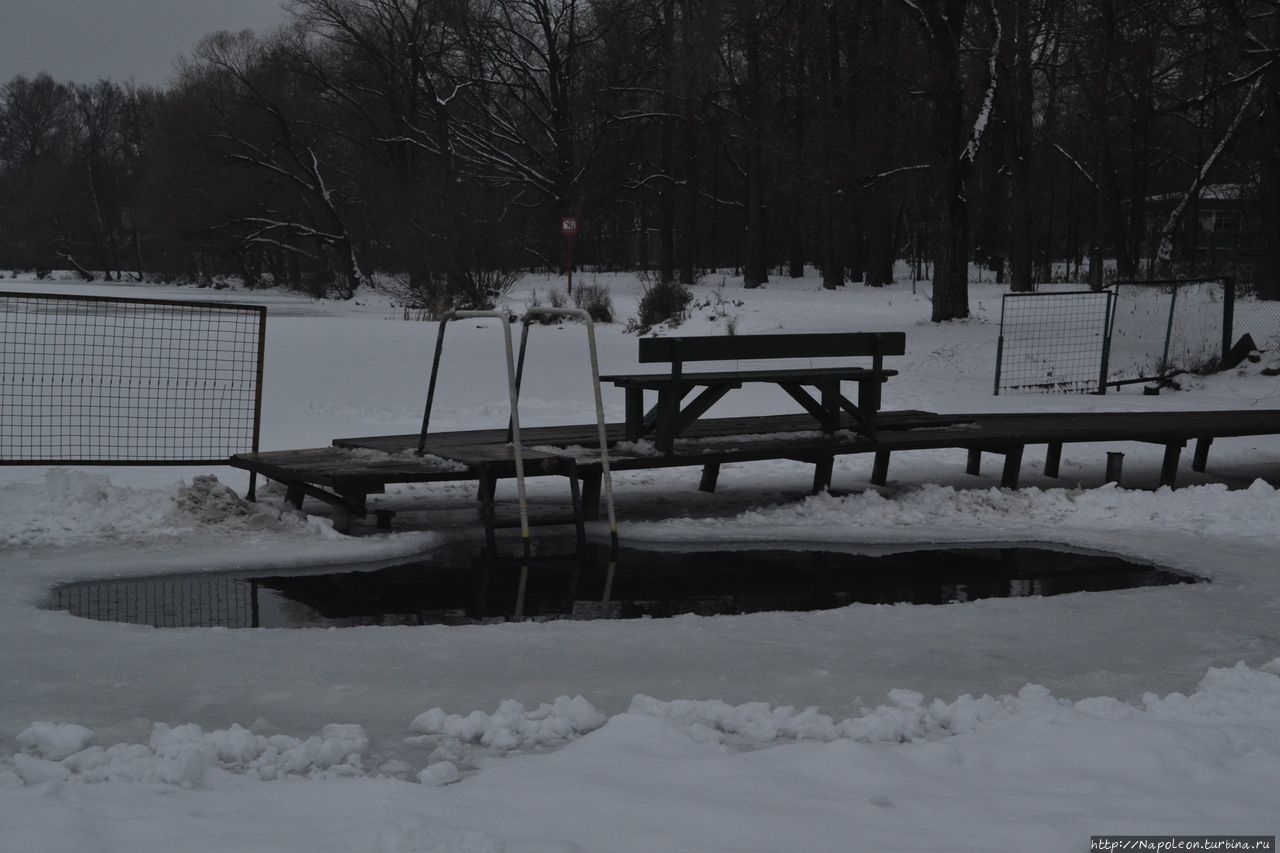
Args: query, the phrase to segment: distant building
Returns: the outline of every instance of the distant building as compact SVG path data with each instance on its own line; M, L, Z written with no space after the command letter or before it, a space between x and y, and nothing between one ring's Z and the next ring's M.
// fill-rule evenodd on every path
M1251 256L1257 249L1259 229L1259 215L1253 189L1249 184L1225 183L1208 185L1202 188L1198 198L1189 201L1183 213L1181 227L1175 241L1177 259L1184 262L1213 264L1231 262ZM1147 197L1147 214L1149 245L1156 246L1169 217L1182 198L1181 192Z

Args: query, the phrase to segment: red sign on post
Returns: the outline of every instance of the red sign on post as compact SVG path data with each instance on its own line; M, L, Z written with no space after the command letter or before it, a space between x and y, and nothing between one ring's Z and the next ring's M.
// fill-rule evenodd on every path
M578 231L578 222L576 218L565 216L560 218L561 231L565 241L565 260L564 265L567 276L567 293L572 296L573 252L573 247Z

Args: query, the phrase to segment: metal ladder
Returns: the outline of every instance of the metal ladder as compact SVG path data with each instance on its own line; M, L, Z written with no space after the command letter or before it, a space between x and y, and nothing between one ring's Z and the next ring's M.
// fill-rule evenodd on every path
M521 584L523 588L528 563L532 556L531 528L526 489L526 451L521 441L519 414L519 399L529 328L535 317L578 317L586 323L599 438L602 485L606 498L611 544L611 561L616 559L618 544L617 525L608 455L606 430L599 382L598 363L593 321L587 313L578 309L555 309L533 308L524 315L518 364L515 356L510 325L518 319L513 312L465 310L450 312L440 320L417 454L427 453L427 440L447 325L452 319L501 319L506 358L510 411L507 438L511 446L517 490L523 561ZM569 477L573 517L539 520L539 525L572 523L576 529L578 550L582 552L585 541L585 519L578 481L577 460L566 455L552 458L543 457L543 465L563 466L565 476ZM496 532L498 528L515 526L497 519L493 499L496 479L485 464L478 471L482 521L485 527L487 545L496 555Z

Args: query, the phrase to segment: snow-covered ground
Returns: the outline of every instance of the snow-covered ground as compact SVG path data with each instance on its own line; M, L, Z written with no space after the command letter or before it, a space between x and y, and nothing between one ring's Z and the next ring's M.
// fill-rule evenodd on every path
M395 533L358 525L352 537L286 509L277 492L250 506L202 474L243 493L247 478L232 469L117 468L96 470L0 468L0 851L469 851L1082 850L1091 834L1276 834L1280 829L1280 493L1280 437L1218 440L1206 476L1180 470L1178 491L1155 490L1162 447L1068 445L1059 481L1036 474L1043 448L1028 448L1022 490L998 490L999 465L971 478L960 450L895 454L888 488L869 487L870 458L837 460L833 495L807 496L810 468L790 461L725 467L716 496L696 492L696 469L637 472L616 477L623 540L639 542L864 544L1035 540L1110 551L1210 577L1208 584L933 606L852 606L835 611L607 622L284 630L160 629L88 621L40 608L52 584L86 578L384 561L475 533L472 484L403 487L372 501L398 511ZM1261 374L1272 358L1156 396L990 396L1001 289L976 282L969 322L929 324L928 285L824 292L816 279L778 280L755 292L715 275L699 286L687 333L794 331L905 330L909 347L884 395L888 409L1090 411L1280 407L1280 378ZM115 293L264 303L269 309L263 449L323 446L334 437L415 431L421 414L435 325L411 321L375 292L341 304L285 294L16 280L6 290ZM501 425L507 416L500 334L491 322L452 325L432 426L444 429ZM524 424L589 422L592 408L583 332L571 326L533 328L522 408ZM634 369L635 339L618 325L599 327L602 372ZM714 414L792 410L790 400L763 390L730 394ZM622 319L633 314L640 287L632 276L601 276ZM1106 449L1125 451L1125 489L1102 485ZM559 282L532 275L508 299L518 309ZM563 502L563 483L532 481L534 502ZM621 419L622 397L606 388L608 416Z

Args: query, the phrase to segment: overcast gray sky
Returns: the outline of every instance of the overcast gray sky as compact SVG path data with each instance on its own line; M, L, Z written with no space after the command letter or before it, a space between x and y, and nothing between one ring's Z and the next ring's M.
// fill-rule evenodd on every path
M163 85L173 77L175 59L181 54L188 54L199 37L217 30L268 29L286 19L281 0L0 0L0 85L18 74L35 75L44 70L60 81L91 82L104 77L123 82L131 78L140 83Z

